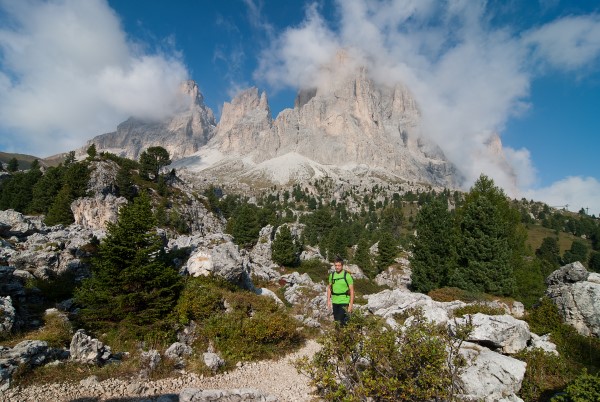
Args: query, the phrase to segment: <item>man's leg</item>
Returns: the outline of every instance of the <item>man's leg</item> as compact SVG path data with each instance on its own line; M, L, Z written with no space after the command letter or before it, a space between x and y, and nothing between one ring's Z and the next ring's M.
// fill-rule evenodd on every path
M332 306L333 310L334 320L338 322L343 326L347 324L348 318L346 311L346 309L348 305L340 304L333 304Z

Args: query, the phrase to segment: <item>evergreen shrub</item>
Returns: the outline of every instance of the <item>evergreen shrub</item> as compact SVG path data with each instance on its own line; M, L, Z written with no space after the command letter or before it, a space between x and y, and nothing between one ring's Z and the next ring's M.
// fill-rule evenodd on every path
M577 402L600 401L600 377L597 375L593 375L584 370L574 381L567 386L565 392L551 399L552 402Z
M366 400L395 401L452 400L456 392L456 381L465 361L458 352L462 339L466 338L471 328L460 328L461 339L451 338L444 329L430 323L420 314L416 314L410 325L402 329L394 330L376 316L364 316L357 312L352 317L348 325L326 334L321 341L323 348L310 360L305 357L296 362L297 369L308 376L322 398L329 401L362 401Z
M280 306L272 299L240 289L219 278L209 277L187 278L175 311L180 325L193 321L197 323L199 337L194 346L197 350L205 350L210 341L230 366L238 361L246 361L273 357L296 348L303 340L303 335L296 330L298 324L287 312L284 307Z

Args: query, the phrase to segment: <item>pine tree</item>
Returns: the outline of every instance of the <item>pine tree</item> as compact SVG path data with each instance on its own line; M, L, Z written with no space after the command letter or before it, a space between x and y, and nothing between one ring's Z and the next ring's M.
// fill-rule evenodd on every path
M145 178L150 179L156 182L159 178L160 170L165 166L171 164L170 156L168 152L165 148L158 146L149 148L140 155L140 175Z
M297 245L288 226L286 225L282 225L271 245L273 261L280 265L287 266L289 267L295 265L297 261Z
M47 213L55 198L63 186L63 179L64 169L61 167L49 167L41 178L34 186L32 190L32 200L28 208L30 213L40 213L44 214Z
M325 247L330 261L332 261L336 258L339 257L346 260L348 254L347 251L347 242L348 236L345 230L340 226L336 226L329 231L329 235L325 239Z
M65 159L63 163L63 166L68 167L75 163L76 161L75 155L75 151L71 151L66 154Z
M369 243L365 238L361 238L358 243L356 251L353 259L353 263L359 266L362 270L369 278L373 279L377 274L376 269L375 271L371 259Z
M455 246L457 238L453 218L449 211L445 200L437 199L432 202L423 206L417 214L415 225L417 235L412 244L412 255L410 259L412 272L412 286L416 291L426 293L433 289L447 286L449 273L452 272L456 259L456 251Z
M588 262L588 266L589 270L595 272L600 273L600 252L592 252L591 254Z
M108 223L108 235L100 244L98 254L92 261L92 277L83 281L76 293L76 301L83 306L81 317L91 326L100 325L104 322L116 323L125 320L135 325L142 326L152 324L165 317L175 305L181 285L179 276L174 268L166 265L161 256L163 249L162 242L154 229L155 223L151 208L149 196L142 194L131 203L121 207L117 223Z
M467 195L464 203L458 212L460 236L457 249L457 267L450 280L451 285L470 291L483 292L500 295L511 295L514 290L515 282L513 271L515 264L521 264L525 241L524 230L520 225L519 211L512 209L503 191L494 185L493 181L482 174Z
M397 244L391 234L383 232L380 238L378 246L377 267L378 273L383 271L393 264L398 252Z
M95 144L92 143L87 149L87 151L88 159L92 160L96 157L97 153L97 150Z
M87 196L87 188L90 176L90 173L87 162L71 162L67 167L66 171L64 175L64 183L69 185L71 189L73 199Z
M130 170L128 166L121 166L117 172L116 179L116 183L119 196L125 197L128 201L132 201L136 194L132 177Z
M574 240L571 245L571 248L568 250L566 250L563 256L563 262L566 264L572 263L578 261L584 264L587 262L588 254L588 246L583 241L579 240Z
M548 276L552 272L560 267L561 263L560 250L557 238L553 237L547 237L543 239L542 243L535 253L541 263L542 272L544 276Z
M239 207L231 218L230 231L236 243L242 247L246 248L250 248L256 243L261 227L257 216L258 212L256 207L249 204L244 204Z
M10 172L15 172L19 170L19 161L15 158L17 157L14 157L10 159L7 165L7 171Z
M0 190L0 209L13 209L20 212L25 213L28 211L30 203L32 202L32 192L33 188L42 176L41 170L37 169L31 169L25 172L22 171L14 172L8 179L1 183Z
M58 193L49 209L45 219L45 224L51 226L59 224L69 225L69 224L74 222L74 217L70 207L73 200L72 191L69 185L65 184Z

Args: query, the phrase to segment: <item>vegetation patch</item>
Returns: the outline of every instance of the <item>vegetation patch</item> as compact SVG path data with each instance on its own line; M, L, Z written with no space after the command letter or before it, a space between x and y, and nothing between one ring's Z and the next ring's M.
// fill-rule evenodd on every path
M454 310L454 317L463 317L466 315L473 315L479 313L488 315L492 316L497 315L503 315L507 313L503 308L490 306L490 305L482 303L475 303L460 307Z
M175 310L180 323L196 322L199 328L199 336L193 348L200 352L205 351L209 343L213 343L215 348L226 361L227 367L231 367L237 362L276 357L294 350L304 342L304 336L297 331L298 323L288 313L284 307L278 305L273 299L255 294L224 283L219 279L204 277L188 278Z
M360 401L369 400L392 401L450 400L456 395L455 381L465 363L458 351L462 339L448 337L446 331L426 321L422 314L417 314L411 325L401 330L394 330L385 324L380 318L373 316L365 316L355 312L347 326L329 332L321 341L323 347L311 360L304 358L296 362L297 368L311 379L312 386L316 386L319 396L328 401ZM460 333L466 337L469 329Z

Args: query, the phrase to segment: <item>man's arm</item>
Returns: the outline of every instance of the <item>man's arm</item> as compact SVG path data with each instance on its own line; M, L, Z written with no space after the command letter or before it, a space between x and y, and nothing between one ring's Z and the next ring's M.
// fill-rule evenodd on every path
M327 308L330 309L332 308L331 293L331 284L328 284L327 289Z
M354 288L353 284L349 284L350 298L348 309L348 312L351 312L353 308L354 298Z

